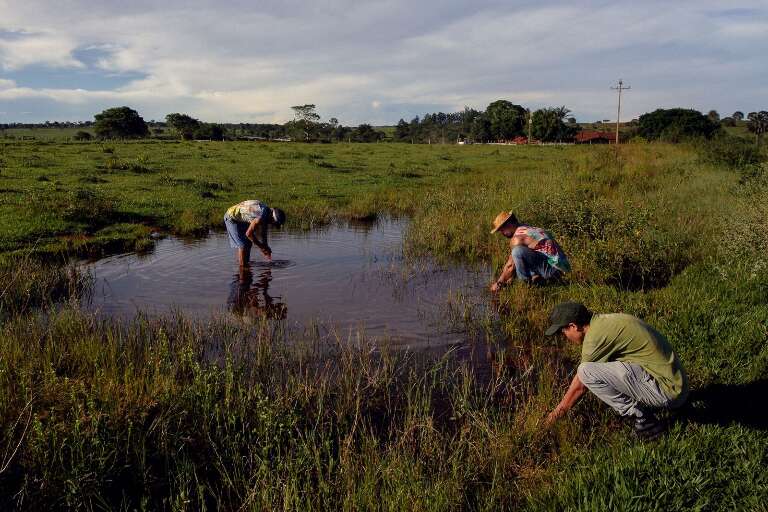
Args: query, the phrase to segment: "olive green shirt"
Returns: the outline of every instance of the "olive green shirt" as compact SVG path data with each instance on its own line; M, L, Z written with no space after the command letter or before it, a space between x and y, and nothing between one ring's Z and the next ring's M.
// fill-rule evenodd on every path
M670 399L676 399L687 387L687 380L683 367L666 338L652 327L639 319L627 314L601 314L593 316L582 344L582 362L603 362L620 361L639 365L651 375Z

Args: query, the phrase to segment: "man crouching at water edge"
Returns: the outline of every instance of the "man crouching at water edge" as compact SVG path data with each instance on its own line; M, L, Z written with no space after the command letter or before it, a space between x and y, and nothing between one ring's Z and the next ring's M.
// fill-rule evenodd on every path
M622 416L634 418L634 431L642 438L651 439L661 434L665 427L654 415L654 410L678 408L685 403L689 392L686 374L679 359L665 337L648 324L633 316L626 314L594 314L583 305L575 302L567 302L556 305L550 317L550 325L544 334L551 336L561 332L570 342L582 345L581 363L563 399L547 417L546 422L549 426L574 406L588 389Z
M510 239L510 255L499 277L490 287L491 291L495 293L516 275L518 279L533 284L537 284L560 277L564 272L569 272L571 268L567 258L551 234L540 228L520 224L513 212L500 212L493 222L492 234L498 232Z
M268 242L268 231L270 224L280 228L284 223L287 216L281 209L270 207L258 200L246 200L229 208L225 213L224 221L229 237L231 247L238 250L238 259L241 267L246 266L250 259L251 246L255 245L259 248L266 259L271 261L272 252ZM258 229L259 237L253 236Z

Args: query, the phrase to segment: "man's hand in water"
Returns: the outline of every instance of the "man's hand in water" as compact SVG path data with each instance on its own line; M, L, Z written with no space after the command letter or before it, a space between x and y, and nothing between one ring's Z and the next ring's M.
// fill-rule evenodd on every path
M264 248L262 248L261 251L265 258L269 261L273 260L272 259L272 252L270 248L268 247Z

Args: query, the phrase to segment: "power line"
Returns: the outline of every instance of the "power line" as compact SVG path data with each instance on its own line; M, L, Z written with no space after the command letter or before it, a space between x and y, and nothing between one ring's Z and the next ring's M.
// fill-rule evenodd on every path
M627 90L631 89L631 86L624 86L622 79L619 79L617 86L609 87L613 90L618 90L618 106L617 110L616 131L616 142L617 146L620 142L619 135L619 130L621 107L621 94L623 90Z

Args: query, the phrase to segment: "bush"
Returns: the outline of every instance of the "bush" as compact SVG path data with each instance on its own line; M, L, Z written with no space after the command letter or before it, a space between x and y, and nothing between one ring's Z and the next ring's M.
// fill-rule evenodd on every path
M131 171L138 174L142 174L154 172L153 170L145 165L146 160L141 158L140 158L133 162L125 161L114 157L107 160L104 165L104 168L108 170L120 170Z
M75 222L80 222L92 225L100 225L108 222L114 216L115 210L115 203L113 199L107 197L100 192L92 189L81 188L69 192L57 209L61 211L64 219Z
M690 246L680 234L673 235L653 227L654 211L641 205L627 204L617 208L600 199L564 197L554 196L549 198L532 201L519 210L522 221L542 226L553 233L562 245L569 247L568 255L574 263L579 260L581 278L590 282L609 284L623 289L634 290L652 289L664 286L690 263Z
M751 142L741 137L726 135L722 135L711 140L702 142L699 147L700 158L704 161L711 164L720 165L733 169L741 169L759 164L763 160L763 156L755 145Z
M92 140L92 136L89 132L81 130L75 133L73 137L73 140L78 141L88 141Z

